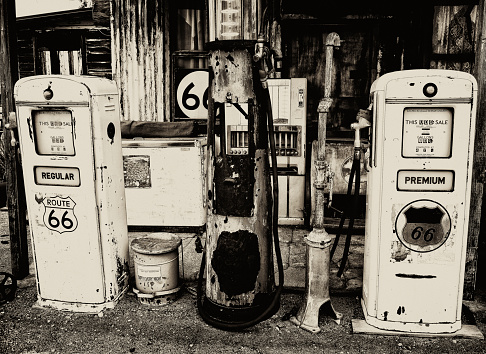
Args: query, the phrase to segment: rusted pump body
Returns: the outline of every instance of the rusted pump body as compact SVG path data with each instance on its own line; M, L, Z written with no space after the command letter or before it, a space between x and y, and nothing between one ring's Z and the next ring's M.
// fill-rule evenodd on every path
M210 72L208 142L208 208L206 250L205 290L206 298L203 305L203 311L209 319L220 322L236 323L250 320L256 316L271 303L275 291L272 249L272 204L266 116L262 106L263 97L258 70L253 59L255 41L225 41L210 43ZM247 146L246 153L235 154L228 151L226 141L231 138L226 134L225 126L230 114L242 114L248 119ZM216 120L219 120L219 145L218 139Z

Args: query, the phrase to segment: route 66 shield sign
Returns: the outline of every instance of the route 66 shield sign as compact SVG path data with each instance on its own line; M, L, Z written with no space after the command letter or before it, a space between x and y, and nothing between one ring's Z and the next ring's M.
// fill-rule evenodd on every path
M430 252L440 247L448 239L451 229L451 220L448 212L443 206L436 202L429 200L417 200L405 206L399 214L396 220L396 229L397 235L401 242L408 248L417 252Z
M46 227L51 230L60 233L74 231L78 225L78 221L74 212L74 208L76 204L71 197L64 197L56 196L54 197L46 197L42 202L45 208L43 217L43 221Z

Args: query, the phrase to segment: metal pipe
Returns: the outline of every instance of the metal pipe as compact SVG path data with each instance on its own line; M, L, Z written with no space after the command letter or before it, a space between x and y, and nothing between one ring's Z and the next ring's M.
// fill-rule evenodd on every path
M330 108L333 102L331 97L333 66L333 56L335 47L340 47L341 43L339 35L334 32L327 34L326 43L326 56L325 69L324 96L318 106L318 143L317 157L315 163L317 172L315 185L314 183L316 200L314 220L314 228L324 228L324 189L328 176L327 171L329 170L325 161L325 154L326 135L327 131L326 129Z

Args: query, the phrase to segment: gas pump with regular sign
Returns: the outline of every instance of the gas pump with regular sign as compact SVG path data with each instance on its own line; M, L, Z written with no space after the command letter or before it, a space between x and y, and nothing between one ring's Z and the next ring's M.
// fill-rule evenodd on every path
M110 80L92 77L42 75L20 79L15 86L15 95L20 145L34 259L35 263L39 306L78 312L99 312L106 308L113 307L128 287L128 243L121 141L119 121L118 95L116 85Z
M461 314L471 186L472 156L474 139L477 84L472 76L464 72L444 70L408 70L386 74L375 81L371 89L373 116L367 195L366 231L362 306L367 323L380 329L410 332L443 333L455 332L461 328Z

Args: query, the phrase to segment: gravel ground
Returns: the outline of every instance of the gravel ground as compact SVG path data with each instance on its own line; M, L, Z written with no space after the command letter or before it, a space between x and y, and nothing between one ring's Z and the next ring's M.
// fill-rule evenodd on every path
M333 294L332 301L334 307L344 315L342 323L338 325L323 313L319 317L322 330L319 334L312 334L297 327L288 321L289 315L295 312L303 302L303 294L298 292L283 292L279 311L271 318L255 326L239 332L222 331L206 324L198 314L194 292L194 284L185 284L177 300L167 306L153 306L141 304L130 290L115 307L98 315L73 313L33 307L36 299L35 278L30 276L21 282L15 299L0 306L0 353L237 353L415 353L486 353L486 342L480 339L463 339L452 337L422 338L418 337L353 334L351 320L363 318L358 294ZM482 333L486 333L485 298L482 294L477 301L467 302L468 308L464 312L464 323L475 324ZM10 251L6 223L6 212L0 212L0 271L10 271Z

